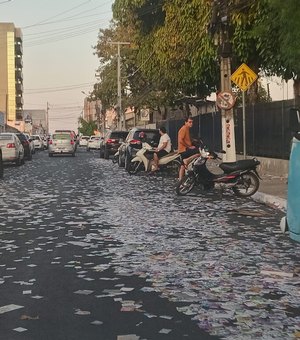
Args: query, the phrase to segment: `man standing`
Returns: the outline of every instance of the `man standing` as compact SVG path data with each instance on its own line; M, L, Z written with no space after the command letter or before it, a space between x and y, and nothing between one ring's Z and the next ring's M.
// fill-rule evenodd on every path
M183 178L185 170L185 166L193 159L197 157L199 153L196 147L192 145L192 141L190 135L190 128L192 127L193 121L192 117L188 117L187 119L186 117L185 123L180 129L178 132L178 151L181 155L182 161L183 162L180 168L179 173L179 181Z
M165 127L161 127L159 130L160 135L161 135L157 149L155 151L153 158L154 163L153 164L153 170L151 171L157 171L158 169L158 165L159 159L168 154L171 150L171 140L166 131Z

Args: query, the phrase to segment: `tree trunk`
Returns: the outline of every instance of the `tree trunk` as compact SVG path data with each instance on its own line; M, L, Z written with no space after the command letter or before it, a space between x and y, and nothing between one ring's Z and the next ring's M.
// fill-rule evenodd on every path
M295 105L298 106L300 105L300 79L298 78L299 79L294 79L293 87L294 93Z

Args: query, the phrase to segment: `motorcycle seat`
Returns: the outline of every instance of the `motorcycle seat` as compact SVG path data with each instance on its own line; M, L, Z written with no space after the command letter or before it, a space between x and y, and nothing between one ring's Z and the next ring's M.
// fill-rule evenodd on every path
M253 158L253 159L240 160L235 162L225 162L220 164L219 167L226 173L228 173L240 170L244 170L252 168L260 164L260 163L257 159Z

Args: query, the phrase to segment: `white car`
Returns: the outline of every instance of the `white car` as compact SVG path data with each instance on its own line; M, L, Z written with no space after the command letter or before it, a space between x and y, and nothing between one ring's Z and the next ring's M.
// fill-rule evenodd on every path
M90 151L92 149L99 150L100 148L100 144L103 138L102 138L99 136L97 136L93 135L93 137L92 135L88 141L87 146L87 151Z
M51 139L49 141L48 153L49 157L51 157L55 154L71 154L74 158L75 154L76 148L75 142L72 137L69 133L55 133L51 135Z
M0 145L2 152L2 158L3 162L15 162L18 166L22 164L24 164L24 149L19 138L18 138L16 134L12 133L0 133Z
M85 147L87 146L88 140L91 138L88 136L80 136L79 141L79 146L82 147L82 146Z
M42 139L40 135L32 135L31 138L33 140L34 144L35 150L44 150L44 144Z

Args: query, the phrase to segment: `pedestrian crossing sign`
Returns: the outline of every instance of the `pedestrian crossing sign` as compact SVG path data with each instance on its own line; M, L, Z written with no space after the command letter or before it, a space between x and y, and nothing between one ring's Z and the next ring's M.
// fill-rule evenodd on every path
M256 73L244 63L231 75L231 80L243 91L245 91L254 83L257 78L258 77Z

